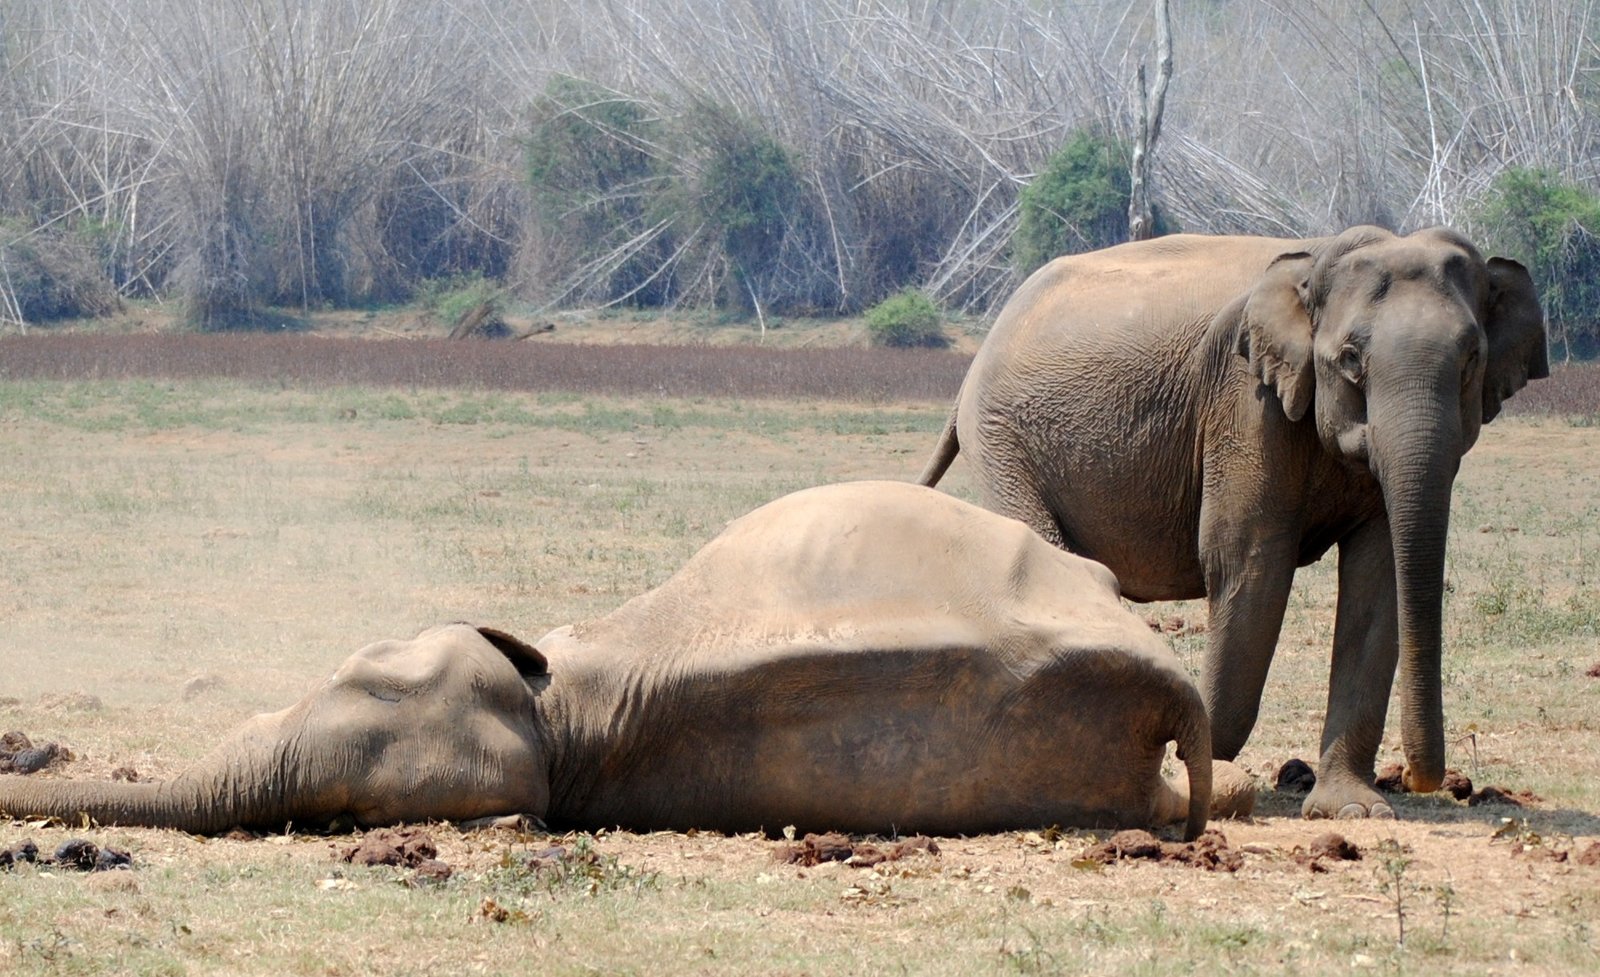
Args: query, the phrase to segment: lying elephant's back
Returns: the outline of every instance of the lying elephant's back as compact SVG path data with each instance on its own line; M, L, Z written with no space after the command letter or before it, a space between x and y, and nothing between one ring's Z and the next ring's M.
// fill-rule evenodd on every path
M637 648L659 644L658 635L679 654L690 644L706 654L811 636L872 647L993 640L996 630L1036 622L1063 628L1102 644L1139 626L1118 602L1115 578L1101 565L1052 548L1021 523L912 483L881 481L831 485L787 495L733 522L668 581L599 620L576 628L579 637Z
M1166 741L1205 718L1198 694L1168 647L1117 601L1114 578L1100 565L1055 549L1020 523L911 483L869 482L821 487L787 496L733 523L665 584L597 621L551 633L537 643L549 659L552 684L543 699L585 758L553 782L551 817L567 823L669 828L714 824L774 830L785 825L865 831L972 831L1043 824L1139 824L1149 818Z

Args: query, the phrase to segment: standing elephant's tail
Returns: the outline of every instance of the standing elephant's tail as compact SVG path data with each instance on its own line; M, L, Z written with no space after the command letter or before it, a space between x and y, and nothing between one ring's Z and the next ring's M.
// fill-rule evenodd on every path
M957 433L957 418L958 406L953 406L935 449L925 468L916 481L920 484L931 488L937 484L957 455L960 449Z

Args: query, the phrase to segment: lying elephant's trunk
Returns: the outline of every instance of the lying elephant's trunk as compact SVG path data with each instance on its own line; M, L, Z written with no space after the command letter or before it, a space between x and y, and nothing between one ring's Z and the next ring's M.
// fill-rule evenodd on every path
M174 828L196 833L213 833L224 830L238 821L210 804L208 797L192 779L159 784L114 783L46 780L9 776L0 778L0 814L21 818L58 818L70 824L79 822L86 818L95 823Z
M170 828L200 834L218 833L236 826L280 826L294 819L310 820L324 814L321 792L284 781L302 766L283 759L287 745L268 741L258 716L213 753L170 781L151 784L43 779L20 776L0 776L0 814L16 817L52 817L74 824L86 818L97 824Z

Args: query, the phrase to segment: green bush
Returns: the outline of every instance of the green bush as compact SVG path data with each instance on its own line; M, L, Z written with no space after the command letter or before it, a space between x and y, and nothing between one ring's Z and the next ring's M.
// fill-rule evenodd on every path
M1516 167L1500 172L1474 216L1483 229L1485 243L1491 251L1525 261L1536 284L1549 324L1552 339L1565 356L1591 356L1600 351L1600 326L1595 309L1600 309L1600 194L1546 170Z
M629 249L628 244L661 218L658 211L671 177L649 149L661 139L661 126L641 101L581 79L556 74L533 106L533 123L524 149L534 215L543 226L555 251L566 251L558 259L558 274L575 272L596 262L612 265L608 274L593 278L604 284L583 298L605 301L630 296L636 305L660 304L670 298L670 276L654 276L671 252L670 237L660 234L647 244Z
M1024 276L1059 255L1094 250L1126 241L1129 233L1128 210L1131 188L1129 148L1121 142L1080 129L1049 159L1043 171L1019 194L1019 221L1012 239L1013 261ZM1157 233L1164 233L1161 217L1157 213Z
M456 329L466 329L462 334L494 338L509 335L509 327L504 318L504 290L500 283L475 272L428 281L419 291L419 305L434 322L451 330L452 338L457 338Z
M759 121L726 106L701 100L684 115L683 131L700 161L696 198L701 216L718 237L719 248L734 273L718 300L726 304L750 308L753 294L767 308L784 312L804 312L837 306L840 299L837 280L830 272L829 243L817 215L816 197L793 154Z
M60 225L33 230L22 221L0 220L0 309L0 315L20 314L23 321L30 324L70 318L107 315L121 308L120 298L104 268L95 228L75 229Z
M867 311L865 315L867 328L873 344L890 347L925 347L942 348L949 344L942 330L943 315L937 305L923 293L914 289L907 289L884 300Z
M724 249L731 260L749 276L757 276L774 264L783 241L787 216L796 207L801 182L787 150L760 126L724 109L702 106L691 116L690 127L705 144L709 155L703 175L701 197L705 215L721 232Z

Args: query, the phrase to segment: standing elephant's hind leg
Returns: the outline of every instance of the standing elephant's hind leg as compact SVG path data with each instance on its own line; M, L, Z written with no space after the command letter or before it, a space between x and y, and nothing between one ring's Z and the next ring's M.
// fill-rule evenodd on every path
M983 494L985 507L996 513L1016 519L1024 523L1051 545L1060 549L1070 549L1057 519L1047 507L1031 480L1018 473L1003 479L986 478Z

